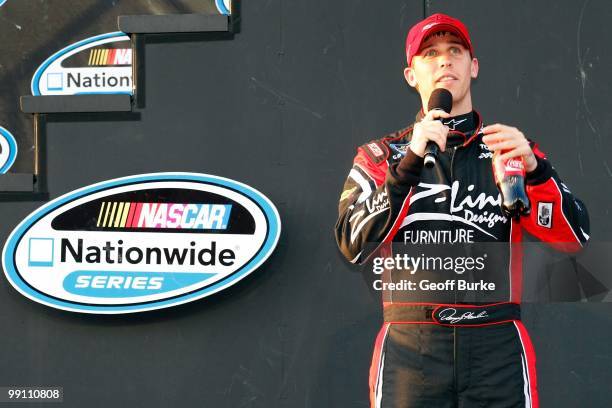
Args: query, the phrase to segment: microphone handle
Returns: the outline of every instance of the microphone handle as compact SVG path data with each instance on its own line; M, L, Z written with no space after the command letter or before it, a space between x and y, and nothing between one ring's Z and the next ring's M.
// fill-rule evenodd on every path
M438 155L439 151L439 147L436 142L432 142L431 141L427 143L425 151L424 159L424 163L427 168L431 168L435 165Z

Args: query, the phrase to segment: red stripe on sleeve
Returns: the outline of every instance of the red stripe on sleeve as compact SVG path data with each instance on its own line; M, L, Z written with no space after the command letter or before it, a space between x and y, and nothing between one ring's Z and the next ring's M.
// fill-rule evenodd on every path
M358 153L354 160L354 164L359 165L375 182L376 186L380 186L384 182L388 165L386 161L383 161L378 165L372 162L363 149L359 147Z
M414 189L412 187L409 193L405 198L399 213L392 227L388 233L385 237L382 242L387 243L392 241L395 235L401 226L410 206L410 200L413 194Z

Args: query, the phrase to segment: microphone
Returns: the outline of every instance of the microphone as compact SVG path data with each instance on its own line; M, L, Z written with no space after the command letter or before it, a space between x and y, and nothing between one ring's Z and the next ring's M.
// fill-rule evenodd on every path
M443 88L436 88L431 94L428 103L428 111L436 109L440 109L448 113L450 113L452 109L452 96L451 92ZM439 146L433 141L428 142L425 150L424 161L425 166L429 168L433 168L439 153Z

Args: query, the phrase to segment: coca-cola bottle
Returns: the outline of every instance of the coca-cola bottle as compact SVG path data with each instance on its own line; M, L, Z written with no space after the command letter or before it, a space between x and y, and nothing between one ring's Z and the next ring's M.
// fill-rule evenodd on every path
M508 217L517 218L522 215L526 215L530 213L530 204L525 189L525 167L522 157L516 157L505 160L498 158L504 151L496 151L493 156L493 171L496 184L501 193L501 208L503 213Z

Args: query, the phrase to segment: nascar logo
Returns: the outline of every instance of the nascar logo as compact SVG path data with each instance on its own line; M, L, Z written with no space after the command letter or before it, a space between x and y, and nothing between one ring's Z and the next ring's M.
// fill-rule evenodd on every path
M227 204L187 204L165 203L102 202L98 216L96 226L104 228L156 228L179 229L201 229L226 230L232 206Z
M132 65L132 50L128 48L115 48L113 49L105 48L95 49L90 51L88 62L88 66L107 66Z

